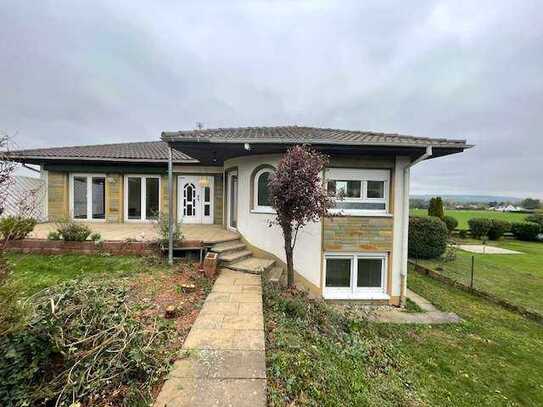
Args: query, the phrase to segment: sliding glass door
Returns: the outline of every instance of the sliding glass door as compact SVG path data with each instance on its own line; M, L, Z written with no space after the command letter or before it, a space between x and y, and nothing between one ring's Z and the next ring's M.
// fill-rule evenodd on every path
M73 219L84 220L105 220L105 176L101 175L81 174L73 174L70 178L70 211Z
M125 178L125 220L130 221L145 221L157 219L160 209L160 176L150 176L130 175Z

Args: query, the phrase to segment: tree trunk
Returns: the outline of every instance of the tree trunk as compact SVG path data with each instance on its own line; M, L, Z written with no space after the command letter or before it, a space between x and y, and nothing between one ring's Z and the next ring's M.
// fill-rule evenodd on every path
M285 250L287 265L287 288L294 288L294 278L293 259L292 236L292 229L289 225L283 228L284 236Z

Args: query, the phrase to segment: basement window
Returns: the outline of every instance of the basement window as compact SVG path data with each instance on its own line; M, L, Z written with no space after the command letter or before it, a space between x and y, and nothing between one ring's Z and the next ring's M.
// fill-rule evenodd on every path
M324 258L325 280L324 297L328 299L388 299L385 289L386 285L387 255L382 253L327 253Z

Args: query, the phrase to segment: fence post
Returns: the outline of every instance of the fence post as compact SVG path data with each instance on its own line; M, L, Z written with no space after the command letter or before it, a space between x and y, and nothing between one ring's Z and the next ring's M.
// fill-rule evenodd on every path
M475 257L476 256L472 255L471 268L471 276L470 287L473 291L474 275L474 263Z

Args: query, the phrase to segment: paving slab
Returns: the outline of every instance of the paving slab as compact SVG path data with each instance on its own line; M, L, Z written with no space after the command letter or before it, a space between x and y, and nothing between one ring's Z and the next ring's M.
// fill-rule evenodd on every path
M185 357L176 361L154 405L158 407L205 406L266 407L266 377L264 328L262 306L262 293L260 276L250 275L235 271L222 269L220 274L206 300L183 345L186 353Z
M172 377L164 385L155 403L155 407L207 407L211 406L224 407L262 407L266 406L266 379L223 379L193 378L181 378Z

